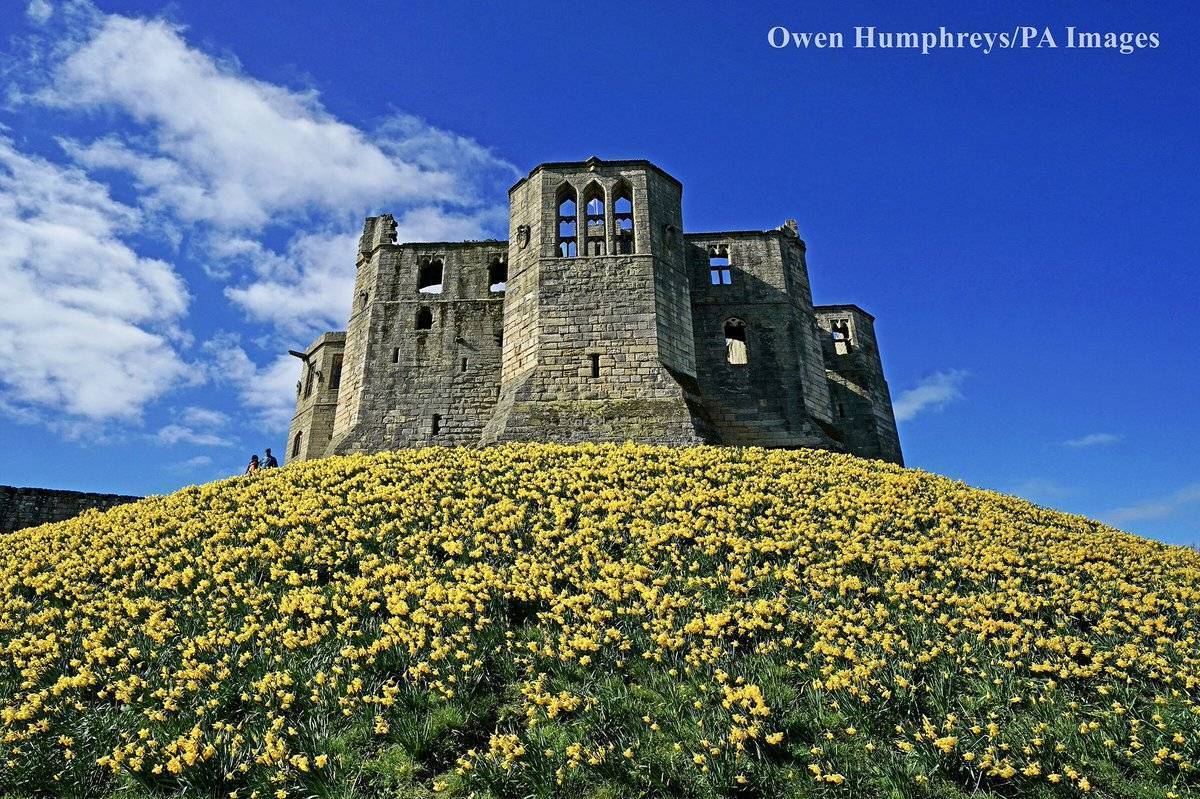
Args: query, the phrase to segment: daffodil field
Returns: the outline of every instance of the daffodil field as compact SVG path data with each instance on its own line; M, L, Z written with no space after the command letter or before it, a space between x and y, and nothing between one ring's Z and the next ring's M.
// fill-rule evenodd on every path
M185 490L72 520L0 536L0 796L433 797L947 797L1200 796L1200 555L926 473L824 452L618 446L509 445L482 450L441 448L312 461Z

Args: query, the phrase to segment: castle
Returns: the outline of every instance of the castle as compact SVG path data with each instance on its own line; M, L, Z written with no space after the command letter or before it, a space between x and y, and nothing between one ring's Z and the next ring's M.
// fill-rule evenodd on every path
M358 248L353 303L346 331L325 333L297 356L303 363L287 450L288 461L426 445L477 445L516 440L568 442L601 441L823 448L903 463L891 402L870 314L855 305L813 306L803 241L793 220L774 230L684 233L681 208L682 184L649 161L594 159L539 165L510 189L509 241L396 243L396 223L390 215L367 218Z

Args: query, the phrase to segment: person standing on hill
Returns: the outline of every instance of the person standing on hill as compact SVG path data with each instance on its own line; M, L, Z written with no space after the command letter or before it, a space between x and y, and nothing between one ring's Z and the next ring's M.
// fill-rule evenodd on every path
M250 474L256 472L260 469L260 464L258 454L252 454L249 462L244 473L245 474Z
M274 468L279 466L277 459L273 455L270 448L265 448L265 456L263 464L263 468Z

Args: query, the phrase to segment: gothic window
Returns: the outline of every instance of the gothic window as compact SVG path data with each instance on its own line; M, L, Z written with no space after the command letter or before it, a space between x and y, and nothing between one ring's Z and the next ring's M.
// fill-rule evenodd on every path
M559 257L576 257L578 253L576 192L571 186L565 186L558 192L556 226L556 249Z
M343 355L334 355L330 371L329 390L336 391L340 388L340 384L343 362Z
M613 213L615 228L615 246L617 254L632 254L634 250L634 232L632 198L632 193L629 185L623 182L616 187L613 208Z
M506 257L499 255L493 255L489 264L489 270L488 274L489 288L491 292L505 292L508 273Z
M724 325L724 331L727 363L733 365L744 365L748 363L747 339L745 323L738 319L728 319Z
M431 309L427 307L422 307L417 312L415 320L415 329L419 331L432 329L433 323L433 318Z
M432 294L441 293L443 288L443 275L444 267L442 259L438 258L423 259L419 262L417 287L419 292Z
M291 454L292 459L298 457L300 453L302 440L302 432L297 432L294 438Z
M313 389L316 372L315 368L310 365L306 367L304 391L304 397L307 398L311 396Z
M591 256L606 255L606 232L607 226L605 201L603 189L597 183L592 183L587 188L584 195L585 213L585 254Z
M850 353L852 344L849 320L845 319L836 319L831 322L831 335L834 345L835 353L839 355L846 355Z
M708 251L711 285L731 285L731 268L728 245L709 245Z

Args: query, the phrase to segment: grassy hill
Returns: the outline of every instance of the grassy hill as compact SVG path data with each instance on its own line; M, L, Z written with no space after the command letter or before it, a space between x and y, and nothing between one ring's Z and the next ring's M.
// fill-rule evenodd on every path
M1078 796L1181 797L1200 794L1200 555L918 471L823 452L594 446L516 445L484 450L431 449L301 463L0 537L0 795L131 796L824 797Z

